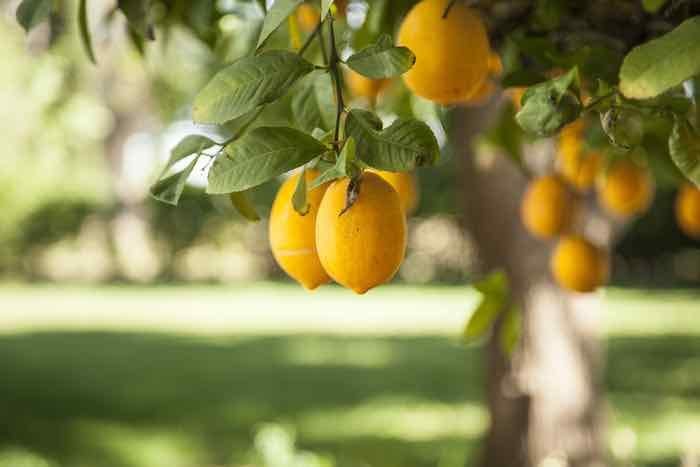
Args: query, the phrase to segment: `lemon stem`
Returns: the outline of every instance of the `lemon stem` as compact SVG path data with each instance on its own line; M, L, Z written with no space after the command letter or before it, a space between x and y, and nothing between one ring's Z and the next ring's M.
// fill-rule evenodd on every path
M330 53L329 68L332 75L335 86L336 99L337 103L337 109L334 136L334 140L338 141L339 137L341 116L344 110L344 104L342 90L342 80L338 64L339 64L340 60L337 49L333 24L334 18L330 14L329 19ZM336 152L340 153L340 147L336 145Z

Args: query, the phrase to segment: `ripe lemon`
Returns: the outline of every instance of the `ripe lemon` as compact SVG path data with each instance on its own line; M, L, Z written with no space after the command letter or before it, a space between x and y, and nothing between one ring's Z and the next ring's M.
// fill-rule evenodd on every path
M343 213L346 205L346 195L350 182L347 178L336 181L327 189L318 211L316 227L316 243L320 260L324 268L335 281L359 294L390 280L396 273L404 257L406 246L406 222L399 196L389 183L375 173L365 172L361 177L358 195L353 205Z
M395 172L370 169L368 171L378 174L394 188L398 194L403 208L406 215L411 214L417 206L418 202L418 189L415 174L407 172Z
M592 187L601 168L603 160L603 155L597 151L584 151L583 146L582 131L573 128L568 131L564 130L560 133L557 156L558 155L560 171L565 180L580 191L586 191Z
M494 93L496 92L497 88L495 81L501 74L503 70L503 66L498 54L491 52L488 63L488 76L478 88L465 102L465 104L470 105L477 106L485 104Z
M679 226L684 233L690 237L695 238L700 238L700 189L685 183L680 190L676 198L675 209L676 219Z
M581 236L571 235L562 238L555 249L550 265L553 276L559 285L564 288L572 291L584 293L593 291L607 281L609 267L607 254Z
M351 70L346 73L348 87L349 87L353 95L366 98L373 102L377 98L378 94L390 84L390 79L382 79L376 80L368 78L352 70Z
M296 13L296 17L300 27L305 32L310 32L314 30L318 24L320 19L320 13L315 7L308 3L301 3L297 8Z
M465 101L475 93L486 79L489 71L489 61L491 53L487 34L483 24L475 12L460 2L454 3L447 17L443 19L443 14L450 0L422 0L411 9L403 21L398 34L398 44L410 48L416 54L416 64L402 76L408 88L421 97L446 105Z
M650 175L646 169L626 159L615 162L609 169L603 181L598 187L598 196L604 208L614 215L625 217L640 213L648 207L652 199L653 193L652 181Z
M330 280L330 278L323 268L318 257L315 240L315 226L318 209L328 185L324 184L308 192L307 199L310 208L307 214L303 216L295 211L292 204L292 197L296 188L299 174L295 174L287 179L280 188L273 203L269 223L269 237L272 252L276 261L287 274L308 289L312 290ZM319 175L319 171L311 169L305 172L305 177L308 184Z
M573 197L562 180L552 175L547 175L534 180L529 185L521 202L521 216L523 223L529 232L536 236L543 238L550 238L562 233L570 226L573 216L575 201Z

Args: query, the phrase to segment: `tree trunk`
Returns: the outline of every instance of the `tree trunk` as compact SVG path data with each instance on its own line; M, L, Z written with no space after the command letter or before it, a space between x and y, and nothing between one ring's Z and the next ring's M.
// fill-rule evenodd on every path
M546 458L560 462L547 465L593 466L605 465L602 435L601 352L597 334L600 307L598 297L593 294L575 296L564 292L552 282L548 266L552 243L534 239L522 227L519 214L520 202L527 180L516 165L502 155L473 151L471 141L486 117L483 111L467 110L461 115L460 132L454 141L463 151L461 162L465 222L477 249L480 264L484 270L503 269L508 276L512 300L523 309L523 332L519 347L510 359L502 354L496 337L492 337L487 347L487 389L491 423L481 464L487 467L539 466ZM610 235L598 223L598 241L605 241Z

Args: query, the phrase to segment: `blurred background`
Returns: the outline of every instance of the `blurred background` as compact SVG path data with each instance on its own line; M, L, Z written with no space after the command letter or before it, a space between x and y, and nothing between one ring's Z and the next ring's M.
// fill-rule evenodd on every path
M191 124L188 104L222 56L236 57L244 51L234 38L257 32L257 25L226 14L217 24L232 40L213 51L188 29L172 28L167 40L149 46L147 61L123 35L118 19L94 30L99 67L89 65L75 33L53 38L47 27L37 27L27 38L13 17L18 1L0 1L0 138L3 148L0 184L0 466L313 466L462 466L476 459L489 418L484 405L482 349L460 343L460 335L477 297L468 286L474 263L473 247L463 228L458 163L445 143L442 164L418 173L422 196L418 210L409 221L409 249L396 281L361 297L331 285L310 294L290 283L274 262L268 246L266 220L250 224L202 192L207 166L197 167L177 208L149 199L148 190L172 147L186 134L211 131ZM700 246L681 234L673 221L674 192L659 189L652 209L629 227L615 252L612 285L603 292L610 452L618 465L696 465L700 436ZM254 200L264 220L278 184L267 184L254 191ZM98 21L109 13L109 2L91 13Z

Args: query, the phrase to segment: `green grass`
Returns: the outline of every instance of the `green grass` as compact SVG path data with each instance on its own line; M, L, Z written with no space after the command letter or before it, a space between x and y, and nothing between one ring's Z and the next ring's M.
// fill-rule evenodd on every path
M332 456L338 465L461 467L476 456L488 419L483 405L481 349L459 345L457 337L475 296L466 288L385 287L360 298L333 287L311 295L289 286L263 284L237 288L212 287L96 288L9 285L0 288L0 462L9 449L23 448L63 466L186 467L248 463L255 431L264 423L281 423L296 430L299 447ZM612 290L606 293L605 327L608 358L606 381L611 407L611 446L618 455L632 458L638 465L677 465L684 446L700 446L700 295L689 292L647 292Z

